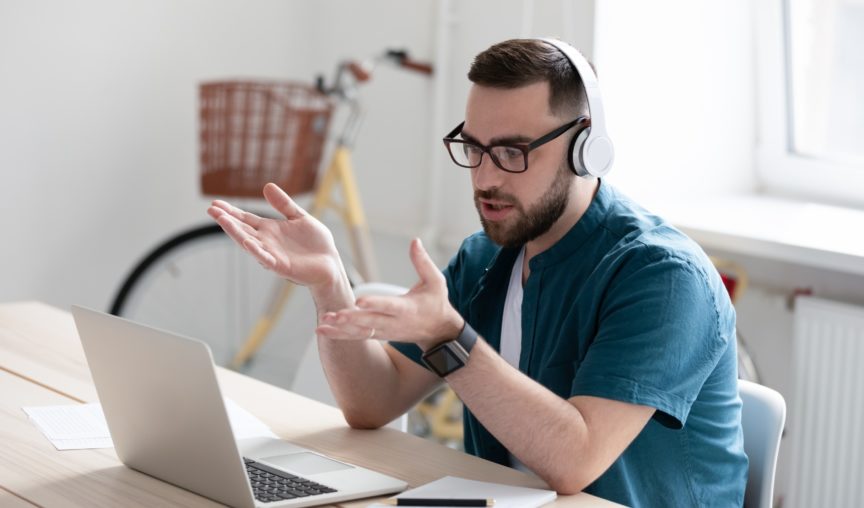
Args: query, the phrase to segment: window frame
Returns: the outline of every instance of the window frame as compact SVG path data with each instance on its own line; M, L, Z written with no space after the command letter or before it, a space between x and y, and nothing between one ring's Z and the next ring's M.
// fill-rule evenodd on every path
M755 155L756 179L761 191L765 193L864 208L864 165L847 162L831 161L793 152L791 127L789 120L791 99L790 95L788 39L787 0L753 1L754 15L754 39L756 47L755 72L757 87L757 135Z

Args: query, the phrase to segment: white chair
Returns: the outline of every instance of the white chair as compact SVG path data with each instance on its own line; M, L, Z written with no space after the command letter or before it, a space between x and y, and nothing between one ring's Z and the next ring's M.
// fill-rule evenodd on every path
M786 415L786 405L783 396L773 389L745 380L738 380L739 392L742 402L742 423L745 451L749 459L749 471L745 494L744 506L750 508L771 508L773 504L773 491L777 458Z
M294 392L332 406L337 406L336 400L331 391L321 364L316 340L314 338L309 343L301 360L292 385L290 389ZM409 289L399 286L381 283L367 283L359 285L354 288L355 297L367 295L400 295L406 293ZM407 432L407 415L403 415L392 422L387 426Z

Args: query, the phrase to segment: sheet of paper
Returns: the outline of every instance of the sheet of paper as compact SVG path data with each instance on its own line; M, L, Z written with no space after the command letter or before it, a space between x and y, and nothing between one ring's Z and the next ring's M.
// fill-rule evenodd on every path
M256 417L238 405L231 399L225 398L225 403L235 440L257 437L265 437L278 438L266 424Z
M102 448L109 448L113 446L100 403L54 406L30 407L22 408L36 426L58 450Z
M475 481L457 477L448 476L410 490L404 491L395 497L400 498L470 499L495 499L494 508L527 508L540 507L557 499L557 493L550 490L534 489L487 482ZM368 506L385 508L386 505L376 503Z
M100 403L54 406L26 407L22 408L36 426L58 450L105 448L112 448L113 444ZM255 437L277 437L262 421L226 397L225 403L235 439L241 439Z

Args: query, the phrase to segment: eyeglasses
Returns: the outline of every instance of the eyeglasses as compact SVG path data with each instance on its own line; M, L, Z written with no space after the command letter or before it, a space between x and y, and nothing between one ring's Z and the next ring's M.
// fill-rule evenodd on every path
M468 140L454 138L460 134L464 125L464 120L446 136L443 141L454 163L462 167L471 168L479 167L484 153L488 153L494 164L501 170L512 173L520 173L527 170L529 152L557 138L574 126L582 124L582 129L587 128L591 123L589 117L581 116L576 119L559 127L535 140L528 143L495 144L487 146Z

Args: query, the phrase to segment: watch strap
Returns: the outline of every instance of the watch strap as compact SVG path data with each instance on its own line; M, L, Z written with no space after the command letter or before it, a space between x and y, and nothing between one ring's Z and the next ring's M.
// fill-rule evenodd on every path
M455 340L457 342L462 346L466 353L470 353L476 343L478 336L477 332L470 326L466 320L460 333Z

